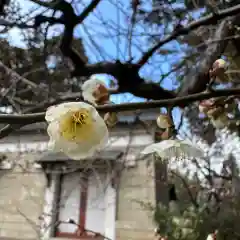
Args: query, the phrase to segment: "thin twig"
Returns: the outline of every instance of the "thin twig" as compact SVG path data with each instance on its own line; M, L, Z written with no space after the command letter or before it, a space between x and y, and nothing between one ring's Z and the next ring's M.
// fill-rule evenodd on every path
M213 23L226 17L235 15L239 13L240 13L240 4L239 4L235 6L221 11L216 15L215 14L211 14L198 20L191 23L185 27L181 28L173 33L173 34L160 41L154 46L146 52L138 62L139 66L140 67L144 65L149 59L157 49L158 49L165 44L175 39L181 35L185 35L189 33L191 31L201 26L208 25Z
M177 106L180 104L207 99L209 98L216 97L234 95L240 95L240 88L233 88L231 89L223 89L208 93L206 92L195 94L190 95L185 97L180 97L172 99L168 99L156 101L146 102L131 103L115 104L107 104L102 106L98 106L96 109L100 112L113 112L130 111L140 109L147 109L163 107L170 106ZM27 124L44 121L45 116L45 112L39 112L41 113L27 114L0 114L0 123L19 124L19 122Z

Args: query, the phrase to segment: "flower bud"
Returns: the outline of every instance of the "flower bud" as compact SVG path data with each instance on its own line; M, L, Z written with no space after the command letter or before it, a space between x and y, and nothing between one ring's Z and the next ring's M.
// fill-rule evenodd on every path
M216 60L213 64L211 71L210 69L210 74L212 77L216 77L216 82L220 83L224 83L229 81L228 77L225 73L226 69L227 69L227 65L226 61L222 59L220 59Z
M220 59L216 60L213 64L213 69L222 69L226 70L227 69L227 65L226 61L222 59Z
M109 101L109 92L107 87L104 82L93 76L91 78L84 82L84 83L81 88L82 88L82 93L84 100L89 102L95 105L102 105Z
M108 127L111 127L115 126L118 121L117 113L113 112L109 112L104 115L104 120L105 122Z
M156 121L159 128L163 128L164 129L169 128L174 125L173 124L173 123L170 117L166 114L160 114L157 119Z
M199 103L199 107L197 108L199 108L199 112L206 114L207 114L207 113L210 109L214 107L215 100L213 99L207 99L209 100L204 100Z
M99 84L95 87L97 88L93 91L93 96L96 100L96 102L100 105L105 104L108 100L109 102L109 97L108 88L106 88L103 84Z

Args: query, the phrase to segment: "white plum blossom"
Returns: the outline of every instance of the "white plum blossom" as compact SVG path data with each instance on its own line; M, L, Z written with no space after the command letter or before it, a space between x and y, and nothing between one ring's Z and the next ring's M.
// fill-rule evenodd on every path
M155 143L148 146L140 153L144 154L148 154L155 153L160 157L164 159L176 158L187 157L202 157L204 156L204 152L199 148L188 143L182 140L176 140L165 140L158 143Z
M83 83L82 88L81 86L82 91L82 95L85 101L87 101L93 104L104 104L109 101L109 96L108 89L104 82L101 80L97 78L92 76L92 77Z
M49 143L53 150L57 152L61 152L65 153L68 157L75 160L79 160L84 159L93 155L99 150L103 148L108 142L108 129L103 119L92 105L82 102L69 102L49 107L46 112L45 118L49 125L47 131L50 138Z

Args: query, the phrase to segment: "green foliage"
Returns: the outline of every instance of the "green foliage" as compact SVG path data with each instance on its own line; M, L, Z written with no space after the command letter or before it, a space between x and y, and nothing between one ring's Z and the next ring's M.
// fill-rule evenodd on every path
M170 203L168 207L160 203L156 206L152 203L141 201L137 201L143 209L150 213L154 222L157 226L159 235L163 237L165 236L169 240L206 240L209 234L211 234L217 231L217 240L238 240L240 235L239 223L240 219L240 195L221 195L221 202L217 203L214 199L210 201L208 200L209 192L202 190L204 185L198 181L199 185L196 192L203 194L204 198L198 198L196 207L193 203L190 197L185 194L189 193L185 188L190 188L192 184L197 184L197 181L192 178L186 176L188 175L182 175L180 176L187 184L185 187L180 184L179 178L175 178L176 187L178 190L178 194L179 200L174 208L173 202ZM231 183L230 185L225 185L226 190L231 187ZM193 195L194 199L197 199L192 190L191 192Z
M218 229L217 239L221 239L230 240L235 239L237 240L240 232L238 225L240 219L239 212L239 204L229 211L225 211L217 213L215 212L208 212L206 204L199 208L189 207L180 213L171 211L165 206L161 205L155 208L149 203L141 203L141 206L147 210L152 212L154 220L159 230L160 236L167 236L167 240L198 240L207 239L207 237L210 233L214 233Z

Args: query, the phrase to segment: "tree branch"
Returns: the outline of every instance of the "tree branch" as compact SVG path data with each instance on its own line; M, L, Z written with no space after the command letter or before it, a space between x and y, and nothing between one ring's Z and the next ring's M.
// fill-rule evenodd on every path
M134 103L116 104L112 104L100 106L96 108L99 112L112 112L131 111L139 109L147 109L163 107L170 106L178 106L182 104L188 104L194 101L198 101L215 97L235 95L240 95L240 88L232 88L234 89L229 89L217 90L213 92L207 93L203 92L203 93L194 94L184 97L180 97L172 99L168 99L156 101L146 102ZM45 121L45 111L40 113L30 114L0 114L0 123L17 124L25 123L25 125L37 122Z
M11 28L12 27L17 27L22 29L26 29L31 28L34 26L23 23L18 23L10 22L4 19L0 19L0 26L3 26Z
M82 23L89 14L91 12L95 9L100 2L102 0L93 0L83 11L80 16L77 17L77 23L80 24Z
M70 3L69 3L65 1L61 1L61 8L63 13L63 17L65 21L65 27L62 40L60 46L60 50L62 51L63 55L71 59L76 69L80 68L80 69L84 67L85 62L77 52L77 51L72 48L73 32L76 25L82 23L87 16L88 16L91 11L93 11L100 1L101 0L92 0L92 2L84 9L82 13L78 16L74 13L74 10Z
M36 90L39 90L39 86L33 82L21 76L16 72L9 68L0 60L0 69L2 73L7 73L9 76L17 81L20 81L24 83L32 88Z
M214 61L220 57L223 53L226 47L228 40L224 41L217 41L214 43L209 45L202 57L201 61L199 65L196 69L192 71L186 76L180 89L178 93L178 96L185 96L189 94L192 94L203 91L206 89L208 82L209 84L210 78L209 71ZM226 20L221 22L221 23L215 32L213 39L225 39L231 34L233 30L231 29L227 20Z
M81 94L77 93L76 94L66 95L63 96L58 98L51 101L42 102L36 106L28 108L23 111L23 113L34 113L38 112L43 111L50 106L61 103L62 102L70 101L74 101L79 100L79 101L83 100ZM25 124L23 123L21 124L8 124L4 126L4 127L0 129L0 139L1 139L7 136L16 130L17 130L24 126Z
M175 93L162 88L159 84L149 83L139 76L139 70L143 64L147 61L155 49L172 40L178 37L178 36L186 34L200 26L215 23L219 20L230 15L238 14L240 11L240 4L234 7L221 11L216 15L210 15L190 24L185 27L180 29L159 43L151 49L136 64L127 62L128 63L121 63L120 61L112 62L101 62L94 64L86 64L86 62L76 50L72 48L73 32L76 25L82 23L91 11L96 7L100 0L93 0L84 10L79 16L76 15L71 4L63 0L59 0L58 3L53 6L54 0L52 3L51 7L62 11L63 15L61 19L49 19L50 22L59 22L61 20L65 27L61 43L60 48L64 56L70 58L74 66L74 70L72 72L72 76L79 76L88 77L93 74L99 74L103 73L111 75L118 81L118 92L123 93L127 92L139 97L156 100L165 99L169 99L177 97ZM204 90L209 80L208 71L211 66L211 64L223 50L226 43L227 42L223 41L219 43L214 44L215 50L212 46L211 52L216 53L208 57L201 65L200 77L195 73L188 77L186 82L180 90L177 96L185 96L189 94L200 92ZM227 21L221 24L216 34L218 33L218 39L222 39L227 33L226 29L227 27ZM47 21L47 16L41 19ZM190 82L192 84L188 86Z
M43 7L50 8L50 9L54 9L61 10L61 8L59 8L58 4L62 2L62 0L53 0L50 2L44 2L40 0L30 0L33 2Z
M73 72L72 71L72 76L84 76L88 77L93 74L102 73L109 74L116 78L118 82L118 89L119 93L129 92L136 96L145 98L158 100L156 99L172 98L176 95L172 92L164 89L157 84L151 83L146 83L144 79L139 76L138 71L138 65L129 63L121 63L119 60L113 63L109 62L102 62L95 64L86 64L85 62L77 52L72 46L73 33L75 26L83 21L88 15L97 5L101 0L93 0L85 9L80 16L76 16L72 7L70 3L65 2L65 8L63 8L63 12L65 23L65 28L62 39L61 43L60 48L64 56L70 58L75 68Z
M154 53L155 51L165 44L173 40L182 35L186 35L187 34L193 30L201 26L213 24L216 24L217 21L227 17L235 15L240 13L240 4L239 4L235 6L218 12L218 14L211 14L198 20L191 23L185 27L180 28L171 35L159 42L145 53L139 61L138 60L139 67L142 67L149 59Z

